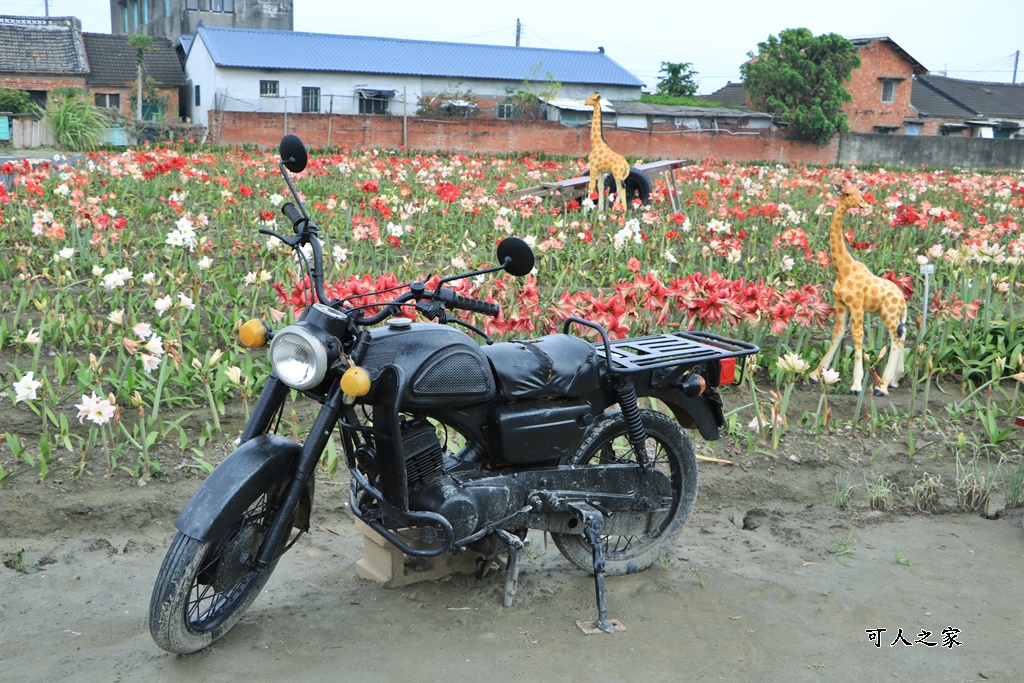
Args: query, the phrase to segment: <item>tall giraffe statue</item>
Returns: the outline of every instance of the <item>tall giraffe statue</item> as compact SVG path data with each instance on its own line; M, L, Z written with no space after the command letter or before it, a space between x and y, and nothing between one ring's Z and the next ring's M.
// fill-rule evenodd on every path
M855 366L851 393L859 395L863 380L863 325L865 312L878 312L889 333L890 343L887 361L880 386L874 387L875 396L887 395L890 388L896 388L904 370L905 325L907 317L906 301L899 287L891 281L877 276L870 272L865 264L853 258L846 246L842 225L843 217L851 207L868 208L861 189L850 183L832 186L840 197L832 218L830 234L830 252L837 279L832 289L835 302L836 319L833 330L831 345L814 374L819 380L823 369L828 368L844 336L846 318L850 317L855 356Z
M592 195L600 182L600 187L598 191L598 210L603 209L604 195L603 177L605 173L611 173L615 182L617 203L621 203L624 209L628 208L625 190L625 182L630 172L629 164L623 156L613 151L604 140L601 130L600 94L596 92L584 102L593 107L594 111L590 133L591 149L588 159L590 167L590 177L588 193L588 197Z

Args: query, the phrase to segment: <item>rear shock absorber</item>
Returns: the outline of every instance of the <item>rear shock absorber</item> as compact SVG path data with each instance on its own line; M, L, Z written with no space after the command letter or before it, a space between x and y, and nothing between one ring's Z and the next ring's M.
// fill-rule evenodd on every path
M626 424L627 436L636 456L638 464L646 471L649 466L649 459L646 447L646 433L633 382L627 376L620 376L616 386L616 391L621 411Z

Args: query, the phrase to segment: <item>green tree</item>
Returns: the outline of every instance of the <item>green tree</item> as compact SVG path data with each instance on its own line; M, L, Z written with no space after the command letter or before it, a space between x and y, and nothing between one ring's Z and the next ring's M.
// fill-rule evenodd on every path
M143 67L145 56L145 52L155 49L154 42L152 37L144 34L133 34L128 36L127 41L130 47L136 50L137 76L137 91L136 98L137 118L141 120L143 117L142 109L143 99Z
M774 114L789 124L794 132L821 145L827 144L836 133L848 131L846 116L842 109L843 104L853 99L843 85L854 69L860 66L860 60L852 43L838 34L827 34L815 37L807 28L781 30L778 37L772 36L758 44L758 54L748 53L751 60L741 66L748 101L752 107Z
M661 62L659 73L665 74L658 79L657 94L663 95L691 97L697 93L698 83L694 78L698 75L691 63L685 62L681 63Z
M32 109L31 98L28 92L23 90L0 87L0 112L5 112L17 114L22 114L29 113Z

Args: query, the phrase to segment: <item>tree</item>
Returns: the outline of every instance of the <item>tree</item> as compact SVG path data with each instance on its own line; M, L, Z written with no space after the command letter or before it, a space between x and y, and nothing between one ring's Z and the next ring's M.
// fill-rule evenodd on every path
M694 78L698 75L691 63L685 62L681 63L661 62L659 73L666 74L658 80L657 93L661 95L680 96L692 96L696 94L698 87L698 83Z
M758 44L758 54L748 53L750 60L740 68L750 106L773 114L788 122L794 132L821 145L827 144L836 133L849 131L846 116L842 109L843 104L853 99L843 84L861 63L852 42L836 34L827 34L815 37L806 27L780 31L778 38L772 36Z
M23 90L0 87L0 112L5 112L17 114L24 114L30 112L32 109L31 97L28 92Z
M130 47L136 50L137 76L137 118L141 120L143 117L142 107L143 101L143 65L146 51L154 50L154 42L152 37L144 34L133 34L127 37L127 41Z

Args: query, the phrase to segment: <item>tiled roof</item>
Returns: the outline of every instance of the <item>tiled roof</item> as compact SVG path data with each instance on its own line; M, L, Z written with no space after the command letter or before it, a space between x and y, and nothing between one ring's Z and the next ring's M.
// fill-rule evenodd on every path
M947 96L940 90L931 85L922 77L914 77L911 93L911 103L921 116L926 116L946 118L971 118L979 114Z
M704 107L652 104L634 101L617 101L612 102L615 113L627 115L643 115L703 118L726 118L730 119L753 118L759 118L772 119L772 114L753 112L741 109L718 107Z
M135 82L137 76L136 57L136 50L129 44L127 35L116 35L93 33L84 33L83 38L91 70L86 82L91 86L122 86ZM186 85L187 81L175 48L167 38L153 38L152 49L144 52L143 74L146 79L151 78L157 87L174 87Z
M724 86L711 94L700 97L706 100L728 105L736 105L745 106L747 98L744 83L735 83L729 82Z
M914 74L924 74L928 73L928 69L915 59L887 35L871 37L851 38L850 41L858 51L863 48L876 42L884 42L889 44L891 48L905 59L912 66Z
M943 116L951 115L928 112L918 106L919 85L939 95L956 107L967 111L967 114L959 113L951 116L983 116L991 118L1005 117L1010 118L1024 118L1024 85L963 80L937 76L916 76L912 93L912 103L924 114ZM926 91L922 89L922 96Z
M73 17L40 18L34 17L0 16L0 73L10 73L52 75L84 75L88 73L89 66L81 37L80 21Z
M200 26L197 32L217 65L223 67L405 75L502 80L521 82L525 79L547 79L548 72L557 82L640 87L645 84L601 51L576 51L427 41L267 30L253 30Z

